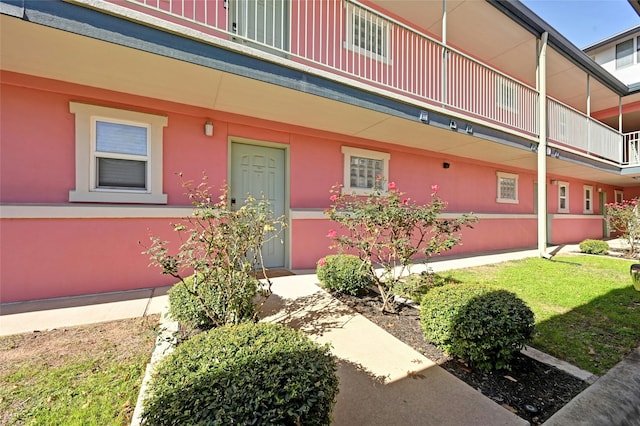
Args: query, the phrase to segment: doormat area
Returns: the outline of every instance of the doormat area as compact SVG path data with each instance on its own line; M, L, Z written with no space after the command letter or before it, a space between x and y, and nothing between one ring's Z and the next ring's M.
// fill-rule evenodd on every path
M290 276L295 275L294 273L286 269L269 269L266 271L266 275L270 278L274 278L286 276ZM255 276L259 279L263 279L264 277L263 272L261 271L257 271Z

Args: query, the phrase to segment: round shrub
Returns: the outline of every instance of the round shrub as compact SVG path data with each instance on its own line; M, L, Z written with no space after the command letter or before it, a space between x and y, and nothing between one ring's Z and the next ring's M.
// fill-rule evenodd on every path
M426 338L434 342L451 354L464 359L471 365L485 371L508 368L513 357L531 338L534 328L534 315L530 308L514 294L510 292L476 284L463 284L461 285L440 287L432 290L423 298L421 308L421 322Z
M608 243L601 240L596 240L588 239L581 242L579 246L582 253L592 254L599 255L608 254L610 248Z
M205 282L200 275L198 281L194 281L194 276L189 277L182 282L175 284L169 291L169 311L172 318L177 321L188 323L193 326L203 328L210 328L217 325L236 324L254 319L255 307L254 300L260 288L260 283L257 279L239 271L226 272L217 272L213 271ZM196 291L206 306L206 311L199 298L194 296L190 291ZM207 310L214 318L210 318L207 314Z
M318 278L326 289L352 295L358 295L374 283L370 270L365 262L355 255L341 254L336 255L329 255L319 261L317 267L317 274Z
M143 425L193 425L197 424L226 425L234 424L279 425L329 425L338 390L336 364L327 347L315 343L299 332L281 325L261 323L247 323L239 325L219 327L198 335L184 343L160 362L150 383L142 414Z

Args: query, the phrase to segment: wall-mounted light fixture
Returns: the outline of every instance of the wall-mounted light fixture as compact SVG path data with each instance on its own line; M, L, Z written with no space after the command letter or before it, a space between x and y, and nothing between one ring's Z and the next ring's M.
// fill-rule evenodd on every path
M442 165L444 169L446 169L450 168L450 163L448 162L443 162L443 164Z
M451 120L450 123L450 128L451 130L455 130L457 129L457 125L455 121Z
M207 136L213 136L214 132L214 127L212 122L211 121L207 121L204 125L204 134Z
M599 193L603 191L601 187L597 187L599 188L597 189Z
M428 123L428 112L426 111L420 111L419 118L420 121L424 123Z

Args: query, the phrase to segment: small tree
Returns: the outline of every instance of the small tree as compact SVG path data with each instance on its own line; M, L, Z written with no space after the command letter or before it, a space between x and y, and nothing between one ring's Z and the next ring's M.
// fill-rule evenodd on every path
M261 296L256 303L262 305L271 294L271 282L267 277L262 255L262 246L270 240L277 238L286 225L282 217L275 218L265 197L258 200L249 196L243 206L236 210L230 210L228 202L228 187L224 184L217 199L211 195L207 177L203 176L202 181L197 185L190 181L182 182L187 194L195 208L192 216L172 225L179 237L181 244L176 254L169 254L168 242L150 234L151 244L143 253L150 256L152 265L162 267L162 273L178 279L180 284L196 300L215 326L238 323L255 316L256 306L252 303L257 295ZM254 276L260 267L266 280L266 287L261 286ZM186 278L193 274L193 279L187 283ZM247 309L248 302L254 309Z
M437 196L438 185L432 185L431 201L423 205L419 205L399 192L394 182L389 182L387 193L380 190L382 182L378 179L375 190L368 196L362 196L343 194L341 186L334 186L331 191L332 204L326 212L330 218L341 226L343 233L331 229L328 236L336 243L331 247L358 255L366 264L374 278L383 300L382 311L394 312L393 301L390 291L404 274L410 273L410 267L419 257L425 265L431 256L439 254L452 248L460 243L461 237L458 233L464 226L469 227L478 220L471 215L465 214L455 219L443 219L439 216L447 204ZM382 267L382 274L376 274L376 266Z
M638 254L638 240L640 237L640 218L638 214L638 198L630 200L624 200L620 202L609 203L605 205L605 219L613 230L619 233L627 242L629 246L629 257L636 257Z

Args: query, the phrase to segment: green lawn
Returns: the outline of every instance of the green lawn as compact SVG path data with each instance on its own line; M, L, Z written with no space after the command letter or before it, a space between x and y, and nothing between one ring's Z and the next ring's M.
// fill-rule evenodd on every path
M634 290L629 274L630 261L596 256L563 256L555 256L552 261L536 258L452 271L440 275L450 280L471 283L488 283L515 293L529 305L536 317L536 331L532 346L581 368L602 375L631 351L640 345L640 292Z
M0 425L119 425L130 424L146 365L149 361L156 334L157 316L91 325L10 336L0 337Z

